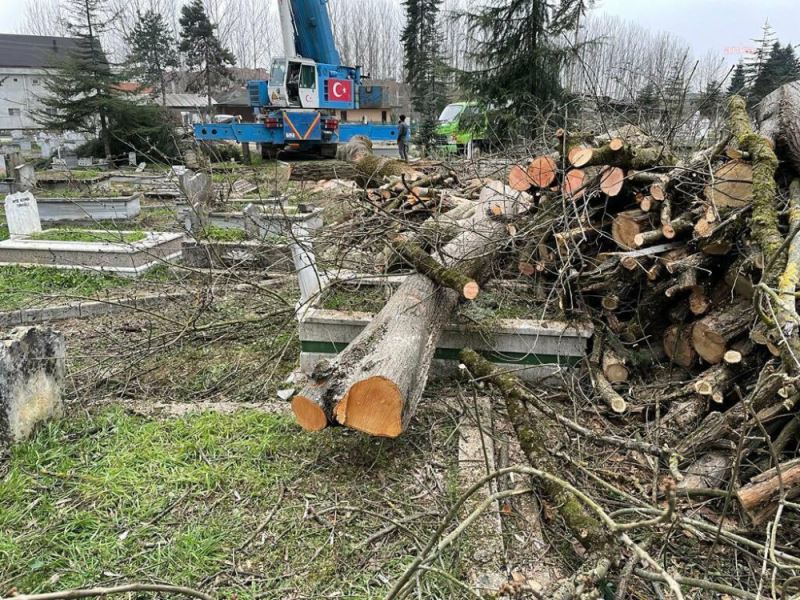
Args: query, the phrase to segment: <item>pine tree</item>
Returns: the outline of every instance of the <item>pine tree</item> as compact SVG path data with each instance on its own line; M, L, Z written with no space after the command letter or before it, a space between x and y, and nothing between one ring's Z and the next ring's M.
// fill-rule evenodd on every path
M179 65L176 43L171 30L161 14L152 10L143 13L138 13L138 19L127 39L130 46L130 53L128 57L128 63L132 70L133 75L142 83L148 86L157 86L161 96L162 105L166 105L166 71Z
M716 80L712 80L707 83L705 88L701 94L698 110L702 116L708 117L712 117L717 114L722 104L723 100L722 85Z
M746 73L744 64L740 61L734 70L727 92L729 96L735 95L743 93L746 87Z
M773 49L774 44L777 42L776 34L767 20L762 27L761 37L752 41L756 44L756 50L750 59L745 63L745 70L746 80L749 85L753 85L765 67Z
M235 65L235 58L231 51L223 46L216 34L217 25L212 24L205 10L202 0L192 0L192 2L183 6L181 12L180 22L182 29L180 33L181 41L179 48L181 52L185 53L187 66L197 72L198 76L189 88L198 91L204 89L207 96L209 117L213 111L212 98L212 87L228 77L228 67Z
M426 155L436 143L436 131L438 124L438 116L446 104L446 81L444 62L442 55L442 36L438 22L442 0L406 0L407 20L402 36L404 46L406 78L411 87L413 104L420 118L415 131L417 143L422 147Z
M800 75L800 68L791 45L782 47L779 42L775 42L768 58L758 76L754 82L748 98L751 103L756 104L769 94L786 83L796 80Z
M655 83L650 81L638 91L636 98L636 103L638 108L645 116L650 117L654 115L658 110L660 106L660 98Z
M497 116L511 118L522 126L525 135L530 135L540 110L548 104L561 98L563 92L560 81L560 69L569 53L567 49L555 45L553 38L564 32L563 25L555 24L550 28L550 9L547 0L491 0L475 12L463 12L473 44L472 58L479 68L460 73L460 84L486 105L493 105L503 112Z
M44 85L47 92L41 99L43 108L34 114L35 120L45 128L58 131L75 131L94 135L99 133L105 156L111 158L111 134L108 117L117 104L124 101L116 90L121 77L114 73L100 42L100 36L108 29L111 18L107 12L106 0L66 0L62 6L70 35L78 39L77 48L62 59L62 63L45 78Z

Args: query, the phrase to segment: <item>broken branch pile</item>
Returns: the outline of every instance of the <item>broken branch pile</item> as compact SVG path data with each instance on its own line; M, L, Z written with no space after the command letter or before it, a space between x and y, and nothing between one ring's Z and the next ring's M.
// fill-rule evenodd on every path
M560 130L548 151L511 167L506 173L507 186L441 166L425 172L386 171L361 193L359 217L332 226L333 233L374 258L382 270L414 270L368 327L293 400L294 413L305 429L318 430L337 422L375 435L397 436L405 430L423 392L439 333L460 303L475 301L488 278L511 280L522 289L531 290L531 318L556 304L561 319L591 318L596 334L586 370L569 380L575 395L562 404L538 402L512 381L498 386L519 421L514 423L526 454L540 463L535 468L556 464L551 438L563 437L562 426L594 444L622 449L656 472L649 494L669 497L676 482L678 497L691 505L697 497L728 498L717 507L728 512L728 500L738 500L742 527L762 525L789 508L800 492L797 450L800 349L800 319L796 307L800 274L800 148L796 115L800 113L800 95L793 84L770 95L758 109L762 130L755 129L741 97L731 98L725 131L711 146L682 157L633 126L604 135ZM600 532L593 520L591 552L623 544L640 560L649 555L621 531ZM666 570L641 571L633 561L627 574L680 587ZM482 378L498 381L474 355L463 354ZM670 512L646 513L652 517L643 528L679 519ZM565 417L574 410L593 422L591 428ZM551 484L544 492L563 509L558 490ZM610 427L627 430L629 438L604 434ZM537 425L534 413L560 427ZM562 515L566 523L584 514ZM695 522L686 531L699 536Z

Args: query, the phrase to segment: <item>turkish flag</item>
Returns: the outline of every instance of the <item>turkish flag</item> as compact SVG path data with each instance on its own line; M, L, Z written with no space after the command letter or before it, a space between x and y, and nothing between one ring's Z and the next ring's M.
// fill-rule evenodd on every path
M332 79L328 79L328 92L329 100L340 102L350 102L353 98L353 84L352 80Z

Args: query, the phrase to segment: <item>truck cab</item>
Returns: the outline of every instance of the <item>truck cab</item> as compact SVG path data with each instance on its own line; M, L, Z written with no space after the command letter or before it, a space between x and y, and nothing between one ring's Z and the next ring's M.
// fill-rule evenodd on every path
M315 61L298 57L293 59L279 58L274 59L272 64L269 83L270 89L270 102L272 106L280 108L318 108L320 104L317 68Z
M438 119L437 136L437 144L443 152L465 154L468 148L484 148L488 139L488 121L485 111L475 102L457 102L449 105L443 110Z

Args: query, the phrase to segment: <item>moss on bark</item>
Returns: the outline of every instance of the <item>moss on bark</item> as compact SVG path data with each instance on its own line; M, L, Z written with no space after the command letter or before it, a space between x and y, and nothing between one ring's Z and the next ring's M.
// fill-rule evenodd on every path
M498 388L504 397L509 416L523 451L532 466L557 476L562 470L547 450L549 445L547 420L537 418L535 427L525 405L526 392L514 375L498 371L487 361L471 349L464 349L460 354L460 359L469 369L473 376L490 382ZM542 480L541 485L544 492L553 503L569 529L586 549L596 551L606 546L610 541L610 535L599 520L589 513L575 495L554 482Z

